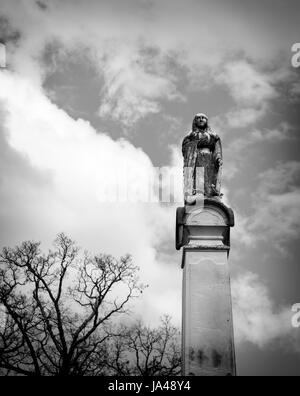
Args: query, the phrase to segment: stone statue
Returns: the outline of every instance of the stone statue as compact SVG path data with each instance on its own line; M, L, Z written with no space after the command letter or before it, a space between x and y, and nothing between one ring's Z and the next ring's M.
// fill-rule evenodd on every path
M182 151L184 158L184 188L185 202L187 205L196 203L196 197L201 195L207 198L221 198L221 174L223 162L222 147L220 137L211 130L208 121L208 117L201 113L196 115L193 122L192 131L189 135L184 138L182 146Z

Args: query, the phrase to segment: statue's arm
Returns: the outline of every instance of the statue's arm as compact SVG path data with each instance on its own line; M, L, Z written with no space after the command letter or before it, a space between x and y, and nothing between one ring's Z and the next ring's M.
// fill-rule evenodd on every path
M222 165L223 159L223 154L222 145L220 137L217 136L216 139L215 150L214 154L215 160L219 165Z
M189 135L185 137L182 144L182 152L183 156L185 156L187 148L188 148L189 144L191 141L190 139L190 135Z

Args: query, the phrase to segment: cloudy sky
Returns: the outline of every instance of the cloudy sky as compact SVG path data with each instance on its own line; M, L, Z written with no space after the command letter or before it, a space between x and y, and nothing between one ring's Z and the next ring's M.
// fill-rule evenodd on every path
M126 167L135 179L137 169L145 175L139 182L144 183L155 174L155 167L166 167L167 172L182 165L180 147L183 137L189 132L194 114L200 111L209 114L212 128L222 137L224 149L224 200L234 209L237 223L232 235L231 264L238 371L242 375L300 375L300 329L292 329L292 306L300 301L300 235L300 169L299 136L300 69L292 68L292 44L300 42L300 4L298 0L55 0L0 0L0 40L7 46L7 68L0 70L0 245L14 245L28 239L41 240L46 249L59 231L67 232L84 248L117 256L130 252L141 269L141 278L150 285L144 297L134 308L136 315L142 315L145 321L156 324L160 315L168 312L179 326L181 318L181 253L174 251L174 227L176 204L129 202L114 203L101 200L104 187L112 191L117 182L116 170ZM175 185L181 189L181 177Z

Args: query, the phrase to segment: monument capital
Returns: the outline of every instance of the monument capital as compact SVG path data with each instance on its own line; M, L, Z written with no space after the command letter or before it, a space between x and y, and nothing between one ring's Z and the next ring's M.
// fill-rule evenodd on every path
M177 209L176 220L176 249L179 250L184 246L188 246L191 242L191 240L196 240L197 234L200 238L200 234L204 232L209 232L209 227L213 227L220 232L224 246L225 247L229 246L230 238L230 233L229 228L234 227L235 221L233 210L217 199L206 198L202 201L202 205L198 205L181 207Z

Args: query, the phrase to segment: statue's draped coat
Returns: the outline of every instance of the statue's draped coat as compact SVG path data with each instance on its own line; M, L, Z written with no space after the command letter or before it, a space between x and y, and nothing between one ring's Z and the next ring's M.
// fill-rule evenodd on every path
M194 195L200 192L203 192L203 186L201 186L201 180L199 180L199 174L197 174L197 168L204 169L204 195L208 197L221 196L220 188L221 189L220 179L221 177L221 169L218 160L222 160L222 145L219 136L212 131L208 126L205 131L201 131L195 126L195 122L194 120L192 132L183 139L182 150L184 158L184 181L185 195Z

